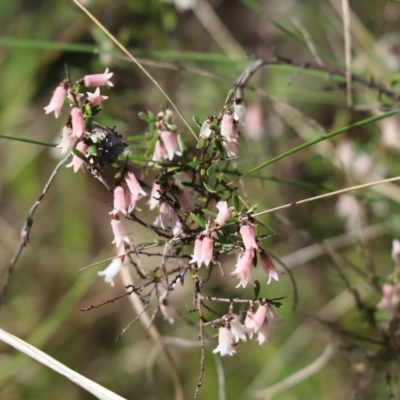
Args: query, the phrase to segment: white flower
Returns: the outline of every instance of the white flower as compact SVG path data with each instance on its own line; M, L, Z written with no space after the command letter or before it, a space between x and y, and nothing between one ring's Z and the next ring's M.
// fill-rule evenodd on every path
M229 355L231 356L236 353L236 351L233 346L232 339L232 334L231 330L225 327L221 327L220 329L219 327L219 343L217 347L213 351L213 353L217 353L219 352L221 356Z
M123 262L121 261L121 257L116 257L118 258L113 259L106 269L102 271L99 271L98 274L100 276L104 276L105 278L105 282L110 283L110 285L114 287L114 277L120 272L123 267Z
M232 335L234 342L238 344L239 340L247 341L246 334L246 328L240 323L239 319L235 316L230 322Z

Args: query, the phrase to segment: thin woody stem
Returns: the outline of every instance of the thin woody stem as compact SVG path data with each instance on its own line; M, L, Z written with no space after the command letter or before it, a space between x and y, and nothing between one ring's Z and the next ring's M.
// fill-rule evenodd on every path
M34 214L41 203L43 199L47 193L57 174L63 165L68 161L71 156L70 152L66 157L59 162L53 171L44 187L42 192L31 208L26 219L24 224L21 230L20 237L20 242L14 254L14 255L10 261L3 280L2 286L0 290L0 310L4 302L8 284L16 264L23 250L29 242L29 237L31 229L34 221L33 218Z
M337 68L329 66L325 64L321 65L313 62L304 62L278 56L274 56L269 58L257 58L256 61L247 68L244 74L242 74L238 80L236 94L237 92L237 97L242 97L243 88L247 85L251 77L261 68L266 65L286 65L298 67L299 69L306 70L311 70L325 72L330 76L338 76L346 79L346 72ZM354 74L350 74L351 81L377 91L381 94L384 94L400 102L400 93L398 93L373 80L369 80L358 75Z

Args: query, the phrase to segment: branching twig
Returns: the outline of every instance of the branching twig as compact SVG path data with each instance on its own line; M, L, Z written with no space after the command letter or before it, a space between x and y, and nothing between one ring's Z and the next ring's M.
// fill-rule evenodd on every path
M251 77L262 67L266 65L290 65L306 70L313 70L325 72L330 76L338 76L346 78L346 72L336 68L325 65L319 65L316 63L299 61L279 56L275 56L268 58L259 58L246 69L245 73L240 75L240 80L237 84L237 97L242 97L243 88L247 85ZM384 94L400 102L400 93L398 93L393 90L387 88L383 85L372 80L367 79L355 74L350 74L350 80L357 83L379 92L379 94Z
M4 277L2 286L0 292L0 309L4 302L5 297L9 281L16 264L23 249L29 242L29 235L34 221L33 218L34 214L41 203L44 197L47 193L58 172L63 165L68 161L72 154L68 154L65 158L60 161L55 168L49 178L49 179L44 187L42 192L29 211L28 216L21 231L20 237L20 241L19 245L10 261Z

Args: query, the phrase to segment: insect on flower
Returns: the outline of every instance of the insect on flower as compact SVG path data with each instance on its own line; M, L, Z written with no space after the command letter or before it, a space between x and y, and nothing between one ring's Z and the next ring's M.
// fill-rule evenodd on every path
M93 144L89 149L93 163L97 165L101 170L106 164L112 164L117 162L119 156L124 152L128 145L129 144L123 142L123 137L115 131L115 128L110 128L102 125L96 122L92 122L96 127L91 132L89 138Z

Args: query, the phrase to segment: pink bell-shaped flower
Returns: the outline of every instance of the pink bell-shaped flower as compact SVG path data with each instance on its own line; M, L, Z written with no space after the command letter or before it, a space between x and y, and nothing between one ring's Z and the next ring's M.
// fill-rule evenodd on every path
M235 143L237 140L238 133L237 132L237 128L236 124L232 115L230 114L225 113L222 118L221 125L221 135L225 138L226 142L231 143Z
M270 284L272 278L273 279L277 281L279 280L279 275L277 271L269 254L263 251L260 256L263 269L268 276L268 280L267 284Z
M178 136L176 132L172 132L167 130L163 130L160 134L161 139L163 143L168 159L168 160L172 160L173 159L175 154L180 155L178 140Z
M232 334L231 330L225 327L220 327L219 330L219 334L218 338L219 342L218 346L213 351L214 354L219 352L221 356L225 356L227 355L231 356L235 354L236 352L233 345L233 341Z
M253 249L258 250L258 246L256 242L255 235L255 227L253 224L249 223L246 225L242 225L240 229L240 232L244 246L246 250L250 250Z
M68 168L72 167L75 174L80 168L84 173L85 171L84 166L85 162L79 157L75 155L74 155L72 160L72 162L65 166ZM76 145L76 149L85 156L87 152L88 147L85 143L81 141Z
M108 99L108 96L104 96L100 94L100 89L101 88L97 87L94 93L88 92L87 93L87 99L89 103L93 106L102 106L102 102L107 99Z
M195 241L193 253L192 258L193 259L189 262L190 264L197 263L198 268L200 268L202 263L202 250L203 240L198 237L197 237Z
M230 274L239 278L240 280L239 284L235 287L243 286L241 287L245 288L249 282L252 282L251 277L251 271L252 263L254 255L254 250L246 250L239 256L238 261L236 265L236 269Z
M206 236L203 240L201 251L201 259L203 263L207 266L209 266L210 262L212 261L213 255L213 250L214 244L212 239Z
M234 114L233 116L235 120L243 125L244 125L244 120L246 116L246 108L243 100L239 98L236 98L234 101Z
M118 251L118 256L112 260L110 264L107 266L105 270L97 272L99 276L104 276L105 282L110 283L111 286L114 286L114 279L116 275L120 272L123 267L124 256L126 251L125 246L119 246Z
M114 241L113 239L112 243L115 243L118 248L122 242L129 244L132 243L126 233L122 223L119 219L111 219L111 224L114 236Z
M85 86L103 86L112 87L114 86L112 82L110 80L114 73L110 72L108 68L106 68L105 72L101 74L98 74L86 75L83 79Z
M67 126L64 126L63 129L62 135L62 139L61 143L55 148L61 148L61 154L63 154L68 151L72 149L75 141L75 137L74 136L71 128Z
M231 215L234 209L234 207L229 207L228 209L228 205L226 201L219 201L216 206L219 211L217 216L215 220L216 224L221 225L223 225L228 218L230 218Z
M145 191L142 188L140 184L137 180L135 176L132 172L127 172L124 177L125 180L133 199L136 202L138 200L142 197L147 195Z
M80 108L74 107L73 107L71 111L71 116L73 133L76 138L80 138L83 134L85 131L85 124L82 111Z
M247 341L246 334L246 328L240 322L237 316L236 316L229 322L231 327L232 337L234 343L238 343L240 341L238 340Z
M55 90L49 104L44 108L46 114L48 114L52 112L54 112L55 118L58 118L61 114L61 109L64 103L65 99L67 95L67 91L65 87L65 83L63 81Z
M114 194L113 201L114 209L108 214L113 215L119 214L117 213L119 212L123 212L121 213L126 214L127 210L126 199L124 187L118 186L114 189Z

